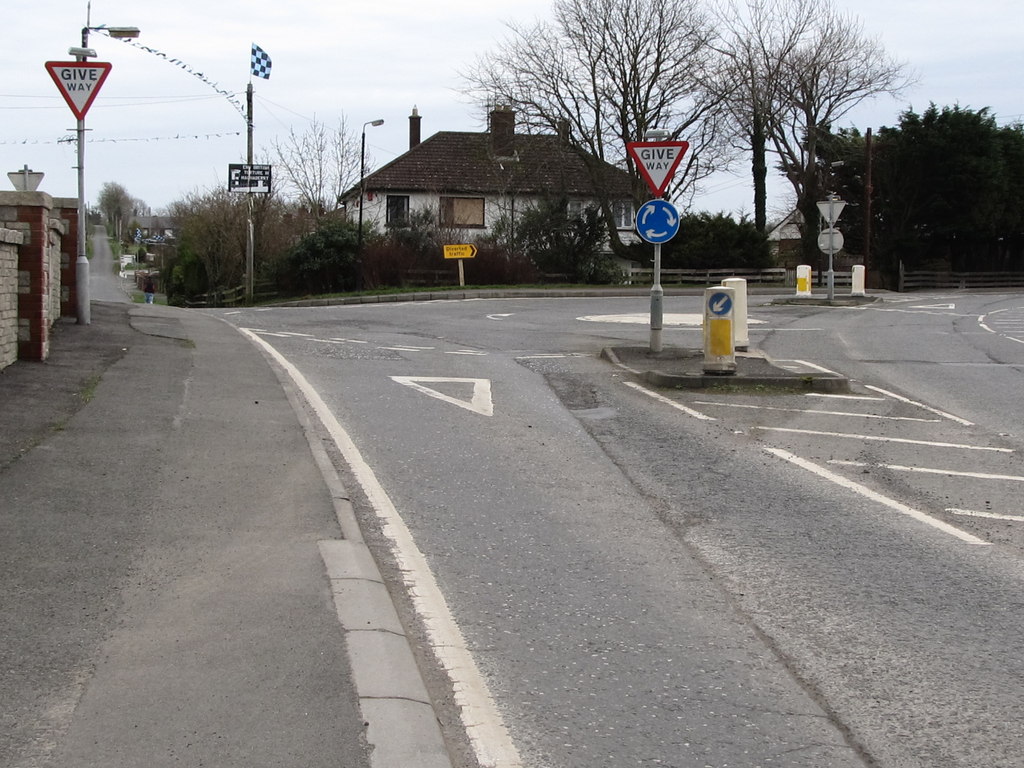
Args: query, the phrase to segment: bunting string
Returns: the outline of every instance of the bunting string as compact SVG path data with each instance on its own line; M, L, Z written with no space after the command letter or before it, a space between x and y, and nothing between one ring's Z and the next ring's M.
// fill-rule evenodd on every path
M190 74L205 84L211 87L215 92L224 97L239 112L242 117L246 119L246 111L234 92L223 89L217 83L212 81L202 73L196 71L184 61L170 56L161 51L139 43L130 38L110 38L144 51L160 58ZM101 28L98 32L106 34Z
M88 144L101 143L153 142L185 140L208 140L220 138L242 136L242 131L230 132L182 134L161 137L121 138L87 138ZM9 140L0 139L0 146L5 146L71 144L77 141L77 136L73 133L54 140L35 140L31 139Z

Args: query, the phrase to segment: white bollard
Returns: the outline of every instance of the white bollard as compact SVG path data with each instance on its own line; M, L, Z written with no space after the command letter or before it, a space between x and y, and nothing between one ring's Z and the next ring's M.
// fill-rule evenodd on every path
M722 281L723 287L732 288L734 292L733 324L734 346L736 350L745 351L749 349L748 321L747 316L747 281L742 278L728 278Z
M813 294L811 290L812 284L812 273L810 265L798 265L796 272L797 276L796 293L796 297L809 297Z
M736 364L733 337L733 311L735 303L734 289L718 286L705 288L704 316L703 321L704 329L704 358L703 369L705 373L724 374L736 374Z
M852 273L851 296L863 297L866 295L865 286L866 273L864 265L854 265L852 268Z

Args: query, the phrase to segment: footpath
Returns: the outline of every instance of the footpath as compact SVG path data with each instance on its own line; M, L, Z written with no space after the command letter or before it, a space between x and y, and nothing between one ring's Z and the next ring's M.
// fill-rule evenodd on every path
M159 306L93 302L90 326L59 322L47 363L18 362L0 373L0 762L9 768L174 766L350 768L450 768L441 732L386 590L362 543L343 489L326 471L290 395L262 354L229 325L208 314Z

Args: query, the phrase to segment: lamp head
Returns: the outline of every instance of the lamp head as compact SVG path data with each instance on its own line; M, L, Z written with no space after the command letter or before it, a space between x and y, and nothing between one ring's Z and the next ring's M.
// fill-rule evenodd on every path
M104 32L111 37L117 39L134 39L140 37L140 28L131 26L118 26L114 27L108 26L103 26L95 29Z

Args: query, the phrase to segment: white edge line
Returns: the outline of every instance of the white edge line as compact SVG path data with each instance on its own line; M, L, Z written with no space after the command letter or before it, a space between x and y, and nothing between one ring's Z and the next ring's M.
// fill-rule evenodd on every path
M677 409L696 419L708 421L715 421L715 418L689 408L658 393L652 391L634 382L625 382L626 385L639 391L658 401Z
M417 613L425 628L434 654L451 679L462 723L480 764L489 768L522 768L523 764L472 655L424 556L417 546L406 524L351 438L323 400L300 372L274 348L256 335L244 329L238 329L262 348L287 372L330 434L382 523L382 531L388 539Z
M767 452L808 471L837 485L890 508L913 519L970 544L986 546L990 547L991 543L935 518L921 511L908 506L843 477L807 460L781 449L766 447Z
M897 394L872 385L865 385L866 388L905 403L913 405L965 426L974 426L974 423L965 419L931 407Z

